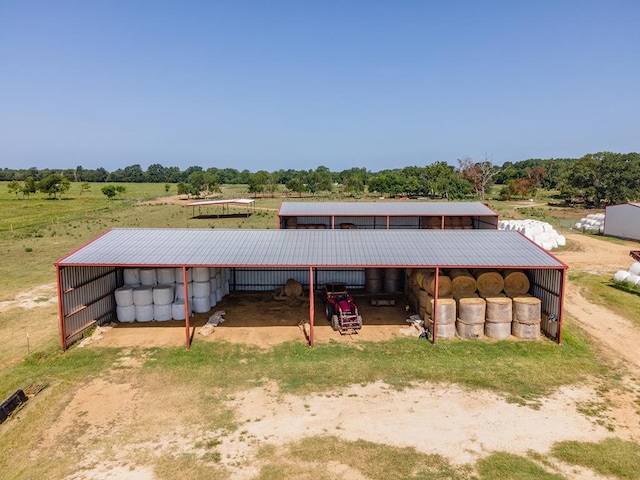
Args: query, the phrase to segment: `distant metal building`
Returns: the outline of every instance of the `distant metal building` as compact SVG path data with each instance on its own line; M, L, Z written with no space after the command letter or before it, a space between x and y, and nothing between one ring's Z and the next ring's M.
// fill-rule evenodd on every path
M640 241L640 203L629 203L606 207L604 234L616 237Z
M401 201L403 202L282 202L279 212L279 228L284 229L497 229L498 214L481 202L417 202Z
M116 319L115 290L124 285L125 270L129 268L174 268L180 273L176 279L184 291L184 309L186 344L190 346L189 305L187 291L188 275L192 269L207 267L223 268L227 271L230 291L248 291L274 289L290 278L296 279L308 289L310 298L310 343L313 344L314 308L314 291L328 281L342 281L355 288L364 286L367 269L376 268L395 269L434 268L437 276L442 268L497 269L519 269L526 272L531 284L530 293L540 299L544 317L540 328L546 335L560 343L562 326L566 265L515 231L485 230L460 231L456 230L357 230L351 231L279 230L143 229L117 228L107 232L56 262L59 308L60 341L63 349L81 338L88 329Z

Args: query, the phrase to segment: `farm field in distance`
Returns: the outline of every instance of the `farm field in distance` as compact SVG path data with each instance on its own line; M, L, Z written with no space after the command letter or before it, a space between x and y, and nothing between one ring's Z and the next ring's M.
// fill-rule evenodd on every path
M61 199L49 200L38 194L23 200L7 193L6 183L0 182L0 287L0 395L4 398L18 388L47 385L16 414L0 426L0 468L3 478L45 478L236 479L321 478L352 479L495 479L639 478L640 462L640 352L629 346L640 340L640 295L612 288L610 275L633 262L627 252L638 244L571 232L568 227L591 211L548 206L543 193L534 202L488 202L504 218L534 218L548 221L568 236L567 246L552 252L570 266L564 342L560 347L546 340L531 342L441 341L436 345L397 334L386 340L329 339L310 349L297 339L260 346L260 328L278 328L257 326L243 335L256 334L256 344L224 340L195 338L192 350L184 350L184 330L157 334L168 342L153 344L153 331L139 335L135 344L114 344L109 331L87 347L59 351L54 261L112 227L247 228L275 228L280 201L353 200L338 196L305 198L277 196L256 198L256 210L249 218L191 218L187 198L165 193L164 184L126 184L123 197L107 200L97 183L81 194L77 183ZM252 315L295 315L295 308L274 307L266 298ZM223 186L224 198L250 197L245 186Z

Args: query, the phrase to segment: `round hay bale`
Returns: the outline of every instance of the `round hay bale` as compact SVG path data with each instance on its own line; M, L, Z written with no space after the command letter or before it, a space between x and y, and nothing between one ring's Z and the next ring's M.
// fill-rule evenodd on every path
M494 295L500 293L504 288L504 280L501 274L495 270L485 269L476 270L472 273L476 279L477 289L481 294L488 295Z
M184 299L184 284L176 284L176 288L175 295L176 299ZM193 295L193 284L194 283L191 282L187 283L187 290L188 290L187 294L190 299Z
M284 286L284 292L285 296L290 297L301 297L303 294L303 288L300 282L299 282L294 279L288 279Z
M448 298L438 298L437 306L437 322L438 326L443 325L454 325L456 318L456 303L454 299ZM430 313L433 312L434 306L434 299L431 299L429 307Z
M427 314L431 314L431 310L432 306L433 296L424 290L421 289L417 291L417 302L419 309L426 310Z
M146 305L151 305L153 302L152 287L148 286L141 286L143 285L133 288L133 296L134 304L139 306Z
M224 287L220 286L216 291L216 298L218 303L223 299L224 295Z
M352 223L348 223L344 222L346 223L340 223L340 228L343 229L356 229L356 225Z
M384 287L383 290L389 293L400 292L402 288L403 269L399 268L385 268L383 273L384 279L383 283Z
M175 283L175 270L172 266L171 268L157 268L157 280L158 284L166 285Z
M521 270L506 270L502 273L504 280L504 290L514 295L514 296L523 294L528 293L530 286L530 282L526 274Z
M209 297L210 299L210 304L212 308L216 306L217 302L217 296L215 290L212 290L212 291Z
M208 297L211 292L211 285L209 280L205 281L196 281L192 282L193 288L193 297Z
M176 283L184 283L184 278L182 268L176 266L175 271L175 279ZM192 270L187 268L186 272L187 282L191 282L192 280Z
M177 299L172 305L172 318L176 320L185 320L185 307L184 300L182 299Z
M140 284L146 286L152 286L157 284L157 276L155 268L147 268L143 269L140 269Z
M462 216L464 217L460 217L460 225L463 227L472 227L473 223L473 221L472 217L466 216Z
M443 274L438 275L438 296L442 297L451 295L452 291L452 285L450 277ZM433 273L430 277L424 278L422 284L422 288L428 291L431 295L435 295L435 274Z
M169 305L173 302L174 298L174 289L173 285L157 285L152 288L153 303L159 305Z
M539 319L537 322L532 322L524 323L516 321L512 322L511 326L512 328L512 333L516 338L523 339L537 339L540 335L540 325L541 323Z
M619 270L614 274L613 279L614 281L621 282L625 281L631 274L630 272L623 270Z
M501 323L485 322L485 335L490 338L501 340L505 339L510 337L512 331L512 327L511 323Z
M481 298L476 298L470 297L468 298L461 298L458 302L459 307L458 314L458 320L468 325L481 324L485 322L486 304L485 300Z
M637 284L640 280L640 276L639 275L631 274L630 275L626 277L625 282L630 285L632 286Z
M628 270L630 274L636 275L640 275L640 262L634 262L630 267Z
M378 293L382 292L383 288L384 273L384 269L380 268L365 268L364 272L365 274L365 291L368 293Z
M507 297L489 297L485 299L486 303L486 321L493 323L511 323L513 315L512 299Z
M462 338L467 339L476 339L484 337L484 323L476 324L469 324L462 321L458 319L456 322L456 327L458 335Z
M448 324L442 324L439 320L436 329L436 337L440 339L440 338L445 339L454 338L456 331L456 327L455 322ZM427 325L428 330L433 334L433 321L429 318Z
M197 313L203 313L207 312L211 309L210 296L202 297L197 297L193 296L192 303L193 310Z
M287 217L286 222L286 224L287 228L291 228L294 229L297 227L298 223L297 217Z
M194 267L192 270L192 278L194 282L202 282L207 281L210 279L210 275L209 268L207 267Z
M130 306L134 304L133 293L133 287L129 285L124 286L119 288L115 290L115 297L116 305L122 307Z
M449 217L445 217L445 228L456 229L461 226L460 221L460 217L456 216L451 216Z
M135 305L136 320L139 322L149 322L153 320L154 316L154 307L152 303L147 305Z
M129 285L140 285L140 270L137 268L125 268L123 271L123 276L124 284Z
M523 323L532 323L539 322L541 318L541 300L535 297L513 297L513 321Z
M464 295L473 294L476 290L476 280L467 269L453 269L448 272L448 274L451 280L452 287L451 287L453 295Z
M134 304L126 306L117 306L116 309L117 318L119 322L128 323L133 323L136 319L135 312L136 314L136 308Z
M171 303L167 304L159 305L154 303L154 320L159 321L167 321L172 319L172 304Z

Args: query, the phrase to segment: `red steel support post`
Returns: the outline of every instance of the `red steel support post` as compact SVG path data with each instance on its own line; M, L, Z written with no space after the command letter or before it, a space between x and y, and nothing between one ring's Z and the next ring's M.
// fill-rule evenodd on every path
M186 342L186 348L190 350L191 342L190 330L189 315L189 309L188 292L187 273L186 266L183 266L182 269L183 281L183 285L185 317Z
M315 312L314 303L314 294L313 271L313 267L310 267L309 270L310 275L309 280L309 291L310 313L310 324L309 339L309 343L310 347L314 347L314 316Z
M64 310L62 286L62 280L61 275L60 266L56 265L57 286L58 290L58 300L59 320L59 324L60 338L62 350L66 350L67 347L66 342L66 331L64 319Z
M434 298L433 300L434 304L432 308L432 324L433 322L432 342L435 346L437 340L437 336L436 331L437 331L438 309L439 284L439 267L436 267L435 271L434 288ZM427 323L427 329L428 327L428 321Z

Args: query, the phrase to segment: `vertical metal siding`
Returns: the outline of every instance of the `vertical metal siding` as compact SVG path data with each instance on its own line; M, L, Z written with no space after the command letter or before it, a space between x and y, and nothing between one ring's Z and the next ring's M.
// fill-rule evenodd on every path
M315 269L316 277L314 281L319 288L327 282L344 282L348 288L357 289L364 288L365 284L365 268L347 269L333 269L319 268Z
M235 268L233 278L233 289L237 291L263 291L274 290L284 285L288 279L292 279L296 280L306 287L309 283L309 270L304 268L296 269L275 269L271 268L267 269L255 269Z
M339 229L342 223L349 223L354 224L356 229L372 229L376 228L376 223L380 224L380 220L376 221L376 217L364 216L335 216L335 229ZM386 219L385 222L386 225Z
M298 228L304 225L314 225L323 224L327 229L331 228L331 216L297 216L297 224Z
M559 334L559 320L561 312L561 289L564 271L559 269L535 269L527 271L531 284L530 293L541 300L541 308L542 312L541 329L547 336L557 341Z
M606 212L604 234L627 239L640 240L640 208L629 204L619 205L607 207Z
M96 324L102 324L115 316L115 298L113 294L118 285L118 272L115 267L104 267L88 266L86 267L66 267L61 269L62 310L65 330L67 336L65 340L66 346L81 338L85 330Z
M482 217L473 217L473 229L497 229L498 221L498 217L480 216Z

